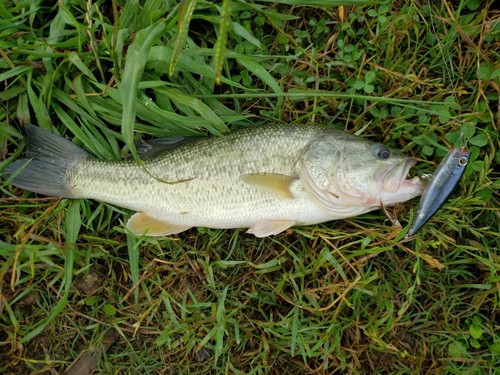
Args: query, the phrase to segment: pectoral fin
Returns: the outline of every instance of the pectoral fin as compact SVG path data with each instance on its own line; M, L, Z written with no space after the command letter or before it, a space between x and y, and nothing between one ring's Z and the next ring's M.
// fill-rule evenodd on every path
M179 233L191 228L188 226L174 224L154 218L143 212L138 212L131 216L127 223L127 228L132 232L137 235L145 234L149 236L164 236Z
M277 194L285 198L289 199L293 199L294 197L290 189L292 183L297 180L297 178L285 175L272 173L254 173L250 174L244 174L240 176L241 180L249 184Z
M295 221L285 220L261 220L257 222L252 226L248 229L247 233L253 234L257 237L264 237L281 233L297 223Z

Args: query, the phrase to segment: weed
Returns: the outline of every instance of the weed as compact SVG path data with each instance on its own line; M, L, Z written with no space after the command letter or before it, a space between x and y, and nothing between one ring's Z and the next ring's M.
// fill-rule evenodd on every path
M52 4L6 1L0 4L0 171L21 155L24 146L22 124L30 122L55 130L103 160L137 157L135 146L139 138L204 135L218 136L245 125L268 122L321 123L385 143L419 159L418 173L431 173L451 146L470 149L470 165L452 197L411 242L400 242L418 204L414 201L388 208L406 228L385 227L383 213L373 212L353 219L294 229L270 238L256 239L239 230L193 229L180 235L162 238L139 238L127 233L123 224L130 212L99 202L45 198L17 189L2 179L0 205L0 372L21 374L64 371L84 364L100 373L395 373L494 374L500 366L499 305L499 154L500 16L492 1L395 2L318 0L314 1L168 1L84 2L72 0Z

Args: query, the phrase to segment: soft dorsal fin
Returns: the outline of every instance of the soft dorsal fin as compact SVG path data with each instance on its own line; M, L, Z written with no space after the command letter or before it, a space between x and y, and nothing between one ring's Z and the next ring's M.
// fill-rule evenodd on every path
M244 174L240 176L241 180L249 184L277 194L285 198L289 199L293 199L294 197L290 189L292 183L297 180L297 178L285 175L280 174L263 172L264 173L258 173Z
M150 159L155 157L167 151L180 147L180 146L197 140L203 138L199 136L174 136L176 137L164 138L156 138L148 140L141 140L136 143L136 146L138 154L141 159Z
M179 225L170 223L150 216L146 213L142 212L138 212L133 215L130 218L127 223L127 228L136 235L140 235L145 234L148 236L165 236L179 233L191 228L190 226Z

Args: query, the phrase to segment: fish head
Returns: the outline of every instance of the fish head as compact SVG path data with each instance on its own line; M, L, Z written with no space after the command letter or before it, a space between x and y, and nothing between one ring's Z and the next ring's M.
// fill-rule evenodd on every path
M408 200L422 194L424 185L418 177L409 180L408 175L411 167L415 165L415 159L403 155L382 144L372 142L354 136L325 138L312 143L304 156L305 184L313 194L325 206L330 207L330 211L343 212L350 215L368 211L383 205L389 205Z
M426 184L417 177L409 178L410 169L416 164L416 160L391 150L392 154L387 163L379 162L380 166L378 170L374 173L374 178L376 182L378 196L377 199L383 205L390 205L409 200L422 194Z

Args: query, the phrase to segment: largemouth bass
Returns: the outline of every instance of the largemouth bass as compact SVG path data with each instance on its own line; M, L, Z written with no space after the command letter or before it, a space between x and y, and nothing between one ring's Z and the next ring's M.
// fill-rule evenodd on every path
M310 225L359 215L379 208L408 200L421 194L424 187L418 177L407 179L410 168L415 164L415 160L377 143L328 127L283 125L253 126L222 137L209 137L181 144L143 162L142 167L133 161L108 161L98 160L68 140L36 126L28 125L26 159L17 160L6 169L6 176L14 176L12 185L45 195L60 197L94 199L137 211L126 223L132 233L161 236L179 233L193 227L226 228L249 228L248 232L260 237L277 234L295 225Z

